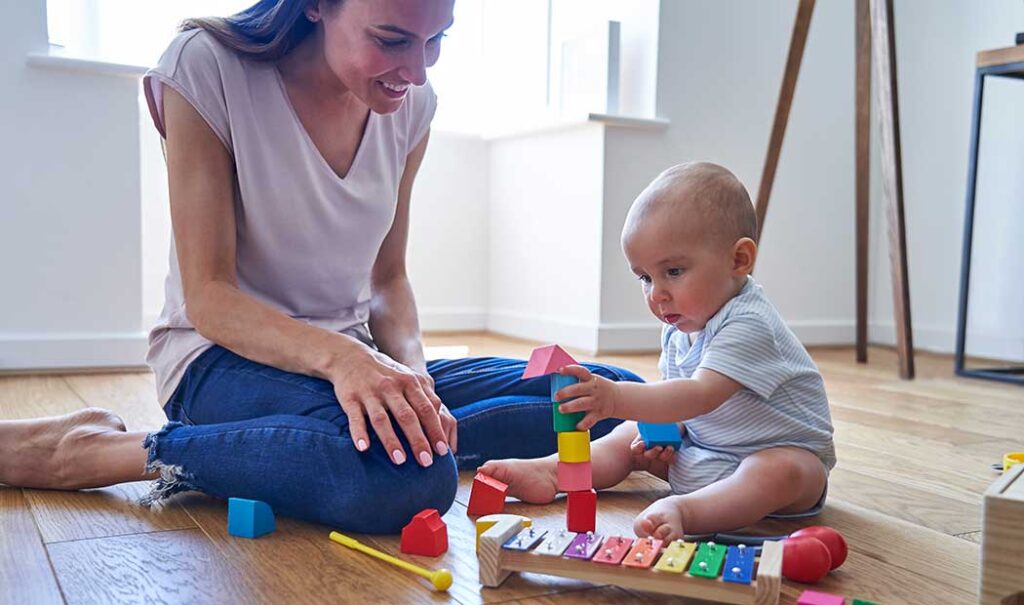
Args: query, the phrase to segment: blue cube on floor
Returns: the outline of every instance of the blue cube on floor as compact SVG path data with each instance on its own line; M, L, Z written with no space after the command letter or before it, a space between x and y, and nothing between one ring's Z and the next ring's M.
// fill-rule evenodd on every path
M682 443L679 426L673 423L661 424L639 422L637 423L640 435L647 449L654 447L666 447L670 446L678 451Z
M267 503L260 501L238 498L230 498L228 512L228 533L233 536L248 538L256 538L271 532L275 531L275 520L271 509Z

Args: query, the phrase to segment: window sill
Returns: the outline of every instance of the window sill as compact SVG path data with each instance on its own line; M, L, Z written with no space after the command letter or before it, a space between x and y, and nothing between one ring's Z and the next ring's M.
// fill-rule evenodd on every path
M100 57L89 57L79 54L71 53L60 47L51 46L49 51L29 53L26 60L28 65L37 68L125 77L141 78L149 68L146 66L112 60Z
M649 118L593 113L573 117L540 119L528 124L521 124L501 129L495 129L483 133L481 137L487 140L500 140L567 130L593 124L602 124L608 127L640 129L645 130L666 130L670 124L669 120L661 118Z

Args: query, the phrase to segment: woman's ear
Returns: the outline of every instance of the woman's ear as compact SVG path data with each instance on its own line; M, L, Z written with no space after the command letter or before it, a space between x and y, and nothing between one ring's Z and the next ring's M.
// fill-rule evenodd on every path
M308 21L312 23L316 23L321 19L320 2L318 1L312 1L307 4L304 13Z
M757 253L757 244L750 238L744 237L737 240L733 247L733 271L738 276L745 276L752 273L756 261Z

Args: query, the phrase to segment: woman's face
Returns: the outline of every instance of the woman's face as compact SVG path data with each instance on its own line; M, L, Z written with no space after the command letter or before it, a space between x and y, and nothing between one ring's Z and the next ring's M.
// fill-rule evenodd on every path
M426 81L426 69L437 61L444 32L452 24L454 0L343 0L339 3L320 0L317 4L324 35L324 53L327 64L344 86L377 113L384 114L395 111L401 106L410 85L423 85Z

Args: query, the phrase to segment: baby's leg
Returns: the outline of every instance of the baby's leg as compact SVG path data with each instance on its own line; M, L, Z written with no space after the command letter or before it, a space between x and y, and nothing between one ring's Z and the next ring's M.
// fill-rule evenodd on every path
M761 451L744 459L732 475L688 494L666 497L652 504L635 519L634 530L639 537L652 536L663 539L681 538L684 532L695 534L733 530L750 525L773 513L793 513L808 510L816 504L824 491L827 477L825 467L817 457L809 451L792 447L779 447Z
M526 460L512 459L489 461L480 467L480 471L509 485L509 495L529 503L547 503L553 501L557 493L557 469L558 455L556 453L543 458ZM629 446L638 433L636 422L625 422L615 427L609 434L591 443L591 458L594 488L600 490L616 485L626 478L634 468Z

